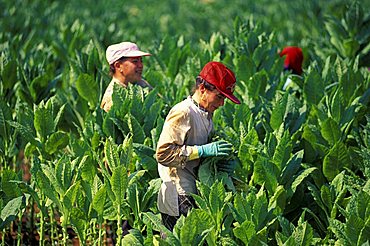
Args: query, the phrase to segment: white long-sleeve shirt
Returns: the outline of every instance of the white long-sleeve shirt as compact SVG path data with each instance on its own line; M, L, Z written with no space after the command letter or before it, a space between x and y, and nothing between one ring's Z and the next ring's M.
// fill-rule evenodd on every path
M196 150L196 145L202 145L208 143L209 137L213 129L212 114L200 109L190 97L177 104L172 108L167 116L157 145L156 156L158 163L158 169L162 182L158 197L158 208L160 212L173 216L179 216L178 199L178 194L183 195L191 193L197 193L196 184L197 175L196 170L200 163L199 159L189 160L189 156Z

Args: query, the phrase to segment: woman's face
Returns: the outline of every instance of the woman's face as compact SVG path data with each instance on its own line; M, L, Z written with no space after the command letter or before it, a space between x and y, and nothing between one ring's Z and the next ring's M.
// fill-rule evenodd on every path
M221 106L225 105L224 104L225 96L216 89L211 91L206 89L205 88L202 92L201 101L200 99L201 102L199 103L201 107L202 107L209 112L212 113Z
M120 62L118 70L119 71L121 72L127 82L137 82L141 80L142 78L143 66L141 57L130 57L121 62Z

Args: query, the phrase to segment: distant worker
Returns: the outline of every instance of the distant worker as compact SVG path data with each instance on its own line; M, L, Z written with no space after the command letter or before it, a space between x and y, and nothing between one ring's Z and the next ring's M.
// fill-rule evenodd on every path
M304 58L301 48L294 46L287 46L281 51L280 55L281 57L285 56L284 65L284 70L289 71L293 74L297 75L301 75L302 73L302 66ZM283 87L283 91L284 90L292 83L292 81L289 77Z
M123 42L111 45L107 47L106 54L106 58L110 66L110 75L113 77L105 92L101 104L101 108L108 112L113 104L112 97L114 84L122 85L121 86L126 88L130 82L131 83L140 86L144 88L147 87L151 89L153 88L149 83L142 78L143 67L142 60L142 56L150 56L151 54L146 52L140 51L138 47L135 43L129 42Z

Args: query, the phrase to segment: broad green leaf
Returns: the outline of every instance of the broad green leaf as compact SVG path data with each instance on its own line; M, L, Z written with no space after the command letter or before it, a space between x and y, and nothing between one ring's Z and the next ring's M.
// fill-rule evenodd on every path
M277 211L283 211L284 211L286 203L287 197L287 193L283 186L281 185L279 185L276 190L272 197L269 200L269 210L274 209ZM278 213L280 212L276 212Z
M313 230L309 223L306 221L302 224L298 225L294 231L292 237L293 237L296 244L297 245L308 246L312 245L313 239Z
M163 103L162 101L158 101L154 103L153 103L150 108L145 115L143 129L145 133L145 136L150 136L150 131L154 128L156 120L160 113Z
M128 113L125 117L124 119L126 122L129 128L130 132L132 132L133 136L133 141L136 143L143 143L145 139L145 134L143 128L133 115L132 115Z
M139 214L141 211L141 194L139 190L138 185L137 183L132 183L127 189L127 203L128 203L130 208L133 213L133 214L138 221L139 218Z
M253 222L246 220L240 226L236 227L233 229L234 235L238 238L246 245L248 245L249 242L254 235L255 237L256 231L255 227L253 223Z
M47 177L43 172L40 171L36 173L36 181L41 192L51 200L52 200L57 207L62 211L62 205L60 201L56 191L51 185L50 181Z
M293 148L292 147L292 143L290 135L288 131L285 131L283 136L278 143L278 144L275 150L273 158L273 161L279 169L280 170L284 169L288 163L287 163L289 159Z
M132 234L128 234L124 236L121 241L120 245L124 245L137 246L142 246L144 245L143 242L142 242Z
M42 143L37 139L36 138L34 131L28 126L21 125L20 123L16 122L8 121L8 122L11 126L15 128L15 130L19 131L20 133L27 142L30 142L35 146L39 148L42 148Z
M52 154L59 150L61 150L67 146L69 142L69 137L67 133L61 131L57 131L59 132L52 133L46 141L45 144L45 151L50 154Z
M198 209L192 209L191 211L185 219L184 224L182 227L180 234L180 239L181 245L196 245L203 240L203 236L207 236L203 234L203 233L208 230L213 228L215 226L213 221L211 217L206 211Z
M272 110L270 121L270 124L273 130L277 130L283 122L283 121L285 117L287 104L288 98L289 93L285 93L281 99L275 104Z
M336 175L342 171L343 167L349 163L350 163L350 160L347 149L344 143L342 142L337 142L330 150L328 154L324 157L323 164L323 172L326 178L331 181Z
M85 100L89 102L90 108L93 108L97 106L99 101L98 96L98 84L95 80L90 74L83 73L78 76L76 83L76 88L80 96Z
M331 145L333 145L341 139L341 134L338 123L333 119L330 117L321 124L321 131L322 135L327 142Z
M312 173L317 170L319 170L315 167L311 167L311 168L304 169L304 171L302 172L296 177L291 186L293 192L295 192L298 186L302 183L304 179L310 175Z
M71 210L73 205L76 201L79 190L80 192L81 185L81 181L77 181L77 182L72 184L67 190L64 197L63 198L63 202L65 207L69 210Z
M324 95L324 84L321 77L315 70L311 70L311 71L306 78L304 85L304 88L303 93L305 98L309 104L318 105Z
M102 215L103 215L105 202L107 197L107 195L106 186L102 186L96 193L93 198L92 205L93 208L95 209L99 216Z
M120 159L121 164L127 166L125 167L130 167L131 161L133 157L134 148L133 143L133 136L130 134L128 134L125 138L123 142L120 147L121 147L120 150L121 154Z
M121 165L120 162L117 145L115 144L111 138L107 138L107 139L104 146L104 153L108 167L112 170Z
M296 153L291 157L282 171L280 175L279 182L280 184L289 185L293 182L293 179L299 169L300 168L304 153L304 150L300 150L300 151Z
M54 120L54 125L55 127L58 126L58 125L63 114L65 109L66 104L62 105L58 111L58 112Z
M81 243L82 244L86 244L86 238L87 234L86 225L87 223L86 218L86 214L82 209L77 207L73 207L71 210L70 220L72 225L74 229L77 233L79 240Z
M47 178L50 186L52 187L56 195L64 196L66 190L64 186L63 185L63 175L65 175L63 172L63 166L60 164L66 160L60 160L54 169L51 165L41 164L42 172Z
M266 158L262 157L255 162L254 172L253 174L254 182L255 182L260 185L265 184L266 188L271 195L273 194L277 186L277 176L279 172L277 167L271 162Z
M268 210L268 201L266 195L264 191L264 187L262 186L257 194L256 198L253 205L252 210L253 222L256 228L256 231L259 231L265 227L267 222L266 220L270 214Z
M12 59L8 61L8 62L3 68L1 71L1 82L3 85L4 89L7 89L12 88L13 85L16 84L17 80L17 67L18 69L17 62L14 60Z
M222 208L224 204L225 195L225 191L224 187L221 182L217 182L213 184L211 188L211 192L209 195L209 203L211 212L216 218L216 215L220 213Z
M82 179L91 184L93 183L97 173L97 169L96 165L93 161L91 157L87 155L84 155L82 159L79 166L80 172L81 170L81 175Z
M53 112L47 107L44 104L44 102L42 102L37 106L36 104L34 107L34 126L36 130L36 132L39 138L43 141L45 141L50 134L54 132L55 129Z
M234 198L234 207L236 211L237 215L237 216L236 220L241 224L243 221L252 219L252 215L251 206L246 200L246 199L242 197L239 193L237 193Z
M4 141L8 139L8 135L10 135L9 128L7 121L11 121L12 119L11 112L10 108L6 102L2 100L1 102L0 100L0 136L3 137Z
M18 212L19 214L24 207L25 207L26 203L26 196L22 195L22 196L14 198L7 203L1 211L1 220L9 222L14 220L17 218Z
M45 74L44 75L40 75L33 79L31 82L29 87L30 93L34 101L37 101L39 98L41 94L47 87L49 83L50 77L49 79L49 75Z
M125 166L121 165L121 166L116 167L113 169L113 173L111 179L110 178L110 183L112 187L112 190L115 196L115 203L118 205L122 205L123 203L127 187L128 179L128 175Z

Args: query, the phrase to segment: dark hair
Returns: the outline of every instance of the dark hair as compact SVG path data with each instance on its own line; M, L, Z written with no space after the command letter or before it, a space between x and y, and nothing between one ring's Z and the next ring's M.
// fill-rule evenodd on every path
M116 72L115 65L114 67L115 62L123 62L128 58L126 57L122 57L120 58L111 64L110 65L110 69L109 67L110 71L109 72L110 76L114 76L112 75Z
M210 91L212 91L216 89L216 87L205 80L202 77L198 76L196 78L196 83L192 90L193 94L198 87L199 89L199 87L202 83L206 89Z

